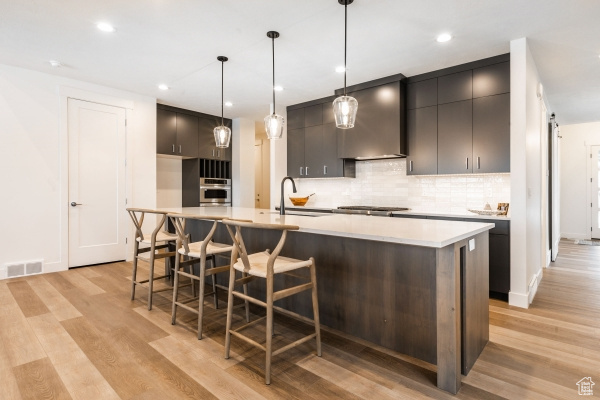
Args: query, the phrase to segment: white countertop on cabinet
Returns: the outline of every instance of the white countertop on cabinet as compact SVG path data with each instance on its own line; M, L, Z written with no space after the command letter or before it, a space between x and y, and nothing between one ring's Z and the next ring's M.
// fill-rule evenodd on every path
M290 210L283 217L275 210L234 207L186 207L184 208L160 208L164 211L210 217L215 216L237 219L245 219L260 223L298 225L301 232L387 242L393 242L401 244L439 248L443 247L486 231L494 227L494 223L431 220L426 219L391 218L361 215L318 213L314 216L296 215L298 211Z

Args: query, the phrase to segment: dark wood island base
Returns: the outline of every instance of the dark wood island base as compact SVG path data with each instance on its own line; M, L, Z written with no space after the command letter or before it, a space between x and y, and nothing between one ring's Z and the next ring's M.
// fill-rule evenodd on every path
M437 365L437 387L454 394L458 392L461 382L461 373L467 375L488 341L489 335L488 290L488 231L440 248L418 246L291 231L281 255L302 259L313 256L316 262L321 324L436 365ZM304 317L313 318L310 293L302 293L277 302L279 307ZM246 229L243 234L249 252L261 251L278 240L269 232ZM195 221L187 227L193 237L204 237L211 224L204 221ZM264 287L259 283L248 286L253 295L264 296ZM219 241L229 239L225 230L221 225L214 238ZM279 279L295 281L301 278L287 275ZM474 245L470 250L469 241Z

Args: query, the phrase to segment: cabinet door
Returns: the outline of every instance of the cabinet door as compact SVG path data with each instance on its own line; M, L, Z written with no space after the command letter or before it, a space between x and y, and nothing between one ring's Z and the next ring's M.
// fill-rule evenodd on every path
M408 110L407 115L407 136L408 144L407 169L407 175L430 175L437 174L438 170L438 106L418 108L419 109Z
M288 129L287 134L287 166L288 176L295 178L297 178L304 175L304 148L305 150L304 139L305 133L303 128L298 129Z
M350 93L358 102L358 111L354 128L341 131L338 153L339 158L369 157L396 154L402 154L400 138L400 81L387 84Z
M322 107L323 125L333 123L335 124L335 118L333 110L333 101L325 103L321 105Z
M304 127L308 127L315 126L323 124L323 108L321 104L318 104L313 106L307 107L304 110Z
M287 130L295 129L304 128L304 108L299 108L292 110L287 110Z
M316 178L323 177L324 164L323 149L323 125L314 126L305 128L304 141L304 161L305 163L304 178Z
M407 85L407 109L413 109L438 105L438 82L437 78L435 78L413 83Z
M175 148L177 140L176 135L177 124L176 121L176 114L175 112L157 109L157 133L156 137L157 143L157 154L164 154L175 155Z
M185 114L177 113L177 141L176 150L177 154L183 157L196 158L198 157L199 133L199 126L198 117Z
M442 104L465 100L472 99L473 95L472 76L472 70L461 72L443 76L438 78L438 104Z
M214 128L220 124L215 119L209 118L199 118L199 146L198 157L206 159L213 159L217 158L216 148L215 144L214 133Z
M337 157L337 144L339 131L336 127L334 122L322 125L322 159L323 169L322 173L324 177L344 177L344 160Z
M489 234L489 290L496 292L508 294L510 290L510 236L506 235L499 235Z
M473 135L472 130L472 114L473 100L463 101L445 104L438 106L438 174L459 174L472 173L473 169L472 150Z
M510 62L505 62L480 68L473 69L473 98L488 96L506 93L510 92Z
M476 173L493 173L510 172L510 93L473 99L473 154L474 160L473 171Z

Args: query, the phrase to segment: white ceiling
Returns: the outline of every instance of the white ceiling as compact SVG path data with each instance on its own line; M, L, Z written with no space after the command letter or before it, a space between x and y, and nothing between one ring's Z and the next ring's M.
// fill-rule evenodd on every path
M267 30L278 30L282 36L276 40L276 81L286 89L277 94L277 108L330 95L343 85L343 76L333 70L343 63L343 7L335 0L175 0L102 0L0 0L0 62L126 90L158 98L159 102L213 114L220 114L220 64L215 58L222 54L231 60L225 64L225 100L233 101L234 107L225 109L225 117L242 117L260 120L268 113L271 100L271 41L266 36ZM399 73L410 76L508 52L510 40L527 37L539 70L551 108L562 125L600 120L600 0L512 0L492 1L470 0L356 0L348 9L348 85ZM99 21L108 21L116 27L116 33L101 33L94 25ZM448 43L438 44L434 38L441 32L450 32L454 38ZM65 64L60 68L52 68L47 62L52 59ZM165 93L157 88L158 83L166 83L172 88Z

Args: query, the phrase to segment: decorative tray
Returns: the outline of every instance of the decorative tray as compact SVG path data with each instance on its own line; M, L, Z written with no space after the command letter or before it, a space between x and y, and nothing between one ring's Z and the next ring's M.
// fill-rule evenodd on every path
M495 216L500 215L506 215L506 213L502 211L496 210L482 210L468 209L468 211L479 215Z

